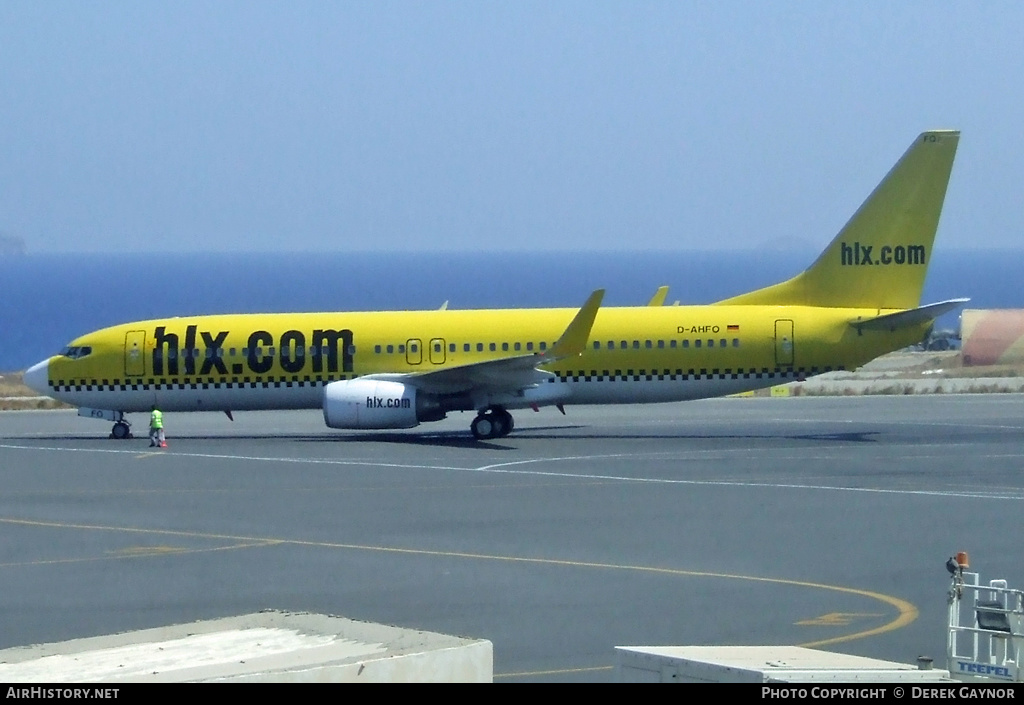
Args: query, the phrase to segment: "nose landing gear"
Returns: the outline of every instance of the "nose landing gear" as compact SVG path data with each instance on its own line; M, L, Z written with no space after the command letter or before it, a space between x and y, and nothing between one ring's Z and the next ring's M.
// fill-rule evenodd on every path
M131 432L129 422L121 420L114 424L109 437L113 439L122 440L134 438Z
M482 412L472 421L470 429L476 439L481 440L507 436L514 429L514 419L508 411L500 407L493 407Z
M113 426L108 438L120 440L132 439L131 425L125 418L124 412L120 411L89 408L85 407L81 407L78 411L78 416L97 419L101 419L113 422Z

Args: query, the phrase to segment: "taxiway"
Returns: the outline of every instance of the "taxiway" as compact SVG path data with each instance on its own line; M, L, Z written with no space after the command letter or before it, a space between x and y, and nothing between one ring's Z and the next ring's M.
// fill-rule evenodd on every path
M169 449L150 449L138 415L135 441L109 441L107 425L63 411L0 413L0 621L0 648L243 614L266 608L324 613L493 641L495 681L609 681L616 645L804 645L907 663L925 654L944 664L946 559L958 550L970 551L972 570L1024 587L1021 535L1024 492L1024 395L1001 394L880 397L735 398L649 406L585 407L517 413L513 436L484 443L471 439L467 414L409 431L361 433L326 430L319 412L240 412L233 423L219 414L166 414Z

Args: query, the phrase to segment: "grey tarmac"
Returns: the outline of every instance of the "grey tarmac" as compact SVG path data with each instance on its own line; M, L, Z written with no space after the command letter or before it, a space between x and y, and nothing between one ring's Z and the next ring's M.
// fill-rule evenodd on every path
M850 397L735 398L645 406L584 407L516 413L516 430L507 438L478 443L468 433L469 413L402 432L338 432L325 428L320 412L266 412L166 415L168 449L149 449L143 415L135 417L135 440L110 441L108 424L61 411L0 412L0 648L92 636L275 609L322 613L493 641L495 681L611 681L615 645L801 645L910 663L923 654L944 666L946 558L964 549L983 579L1006 578L1012 587L1024 587L1024 394Z

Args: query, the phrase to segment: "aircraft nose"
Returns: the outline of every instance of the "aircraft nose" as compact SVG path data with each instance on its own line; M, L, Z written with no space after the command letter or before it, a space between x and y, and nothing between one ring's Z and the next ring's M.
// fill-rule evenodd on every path
M24 383L29 387L40 394L45 395L50 395L50 390L48 380L48 370L49 360L45 360L32 366L24 373L23 378Z

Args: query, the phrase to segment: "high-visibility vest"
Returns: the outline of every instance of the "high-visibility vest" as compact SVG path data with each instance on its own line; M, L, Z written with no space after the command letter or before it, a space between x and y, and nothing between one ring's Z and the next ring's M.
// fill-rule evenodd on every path
M158 410L153 410L151 414L151 420L150 427L155 429L159 429L163 427L162 416L162 412Z

